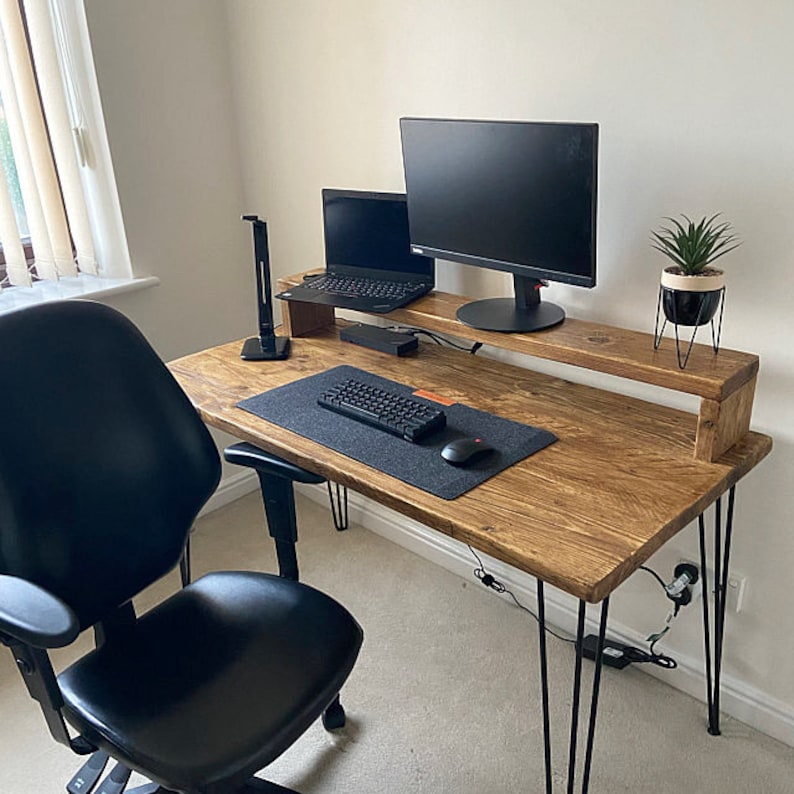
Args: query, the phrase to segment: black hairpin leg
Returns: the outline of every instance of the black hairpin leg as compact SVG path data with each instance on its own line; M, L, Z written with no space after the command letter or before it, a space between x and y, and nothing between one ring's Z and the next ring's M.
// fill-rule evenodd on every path
M537 580L540 662L544 737L544 755L546 794L552 794L553 788L551 756L547 655L546 651L545 602L543 581ZM580 599L577 626L576 646L568 762L567 794L573 794L575 782L581 688L582 653L585 625L585 602ZM607 621L609 598L607 597L602 603L590 707L589 721L586 742L584 768L581 783L581 794L587 794L589 786L599 696L602 664L602 654Z
M339 483L326 482L334 524L337 531L342 531L348 528L349 524L348 519L348 490L346 486L341 486Z
M607 597L602 604L596 655L588 731L588 735L583 776L583 794L587 791L591 769L595 730L600 689L600 682L602 667L602 657L607 621L609 597ZM581 633L577 638L577 644L578 652L581 653L583 637Z
M552 794L553 788L552 777L550 728L548 682L545 619L545 606L544 583L538 578L537 585L539 636L540 663L543 718L544 746L544 761L546 785L546 794Z
M724 543L722 539L723 526L722 521L721 498L717 499L714 506L714 581L713 593L714 605L713 628L713 643L711 635L707 558L706 553L705 520L703 514L698 517L699 529L701 571L703 594L703 616L708 715L708 732L713 735L720 735L719 718L720 685L727 589L735 494L735 485L729 491L727 515L724 530Z

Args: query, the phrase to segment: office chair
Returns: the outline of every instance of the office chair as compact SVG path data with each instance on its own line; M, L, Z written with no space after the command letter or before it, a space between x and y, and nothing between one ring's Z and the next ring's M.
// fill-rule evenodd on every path
M0 392L3 396L3 418L0 424L0 641L9 647L32 697L38 701L53 737L79 754L94 754L66 789L84 794L95 784L107 756L118 762L96 791L121 793L133 769L154 782L136 789L137 793L224 794L255 791L288 792L253 776L290 746L330 706L338 705L338 694L355 663L364 634L345 607L311 587L284 577L255 572L213 572L199 578L144 614L137 615L131 599L178 565L193 520L219 483L220 459L209 433L176 381L137 329L117 311L88 301L64 301L23 309L0 317ZM82 630L93 628L95 647L56 677L47 650L70 645Z
M295 545L297 538L297 530L293 483L317 484L326 483L334 525L339 532L348 528L347 488L335 483L336 499L331 484L323 477L284 460L248 442L239 442L224 449L224 457L227 462L252 469L257 473L270 536L274 539L278 559L280 575L295 580L299 579ZM189 554L186 554L181 564L183 579L189 575Z

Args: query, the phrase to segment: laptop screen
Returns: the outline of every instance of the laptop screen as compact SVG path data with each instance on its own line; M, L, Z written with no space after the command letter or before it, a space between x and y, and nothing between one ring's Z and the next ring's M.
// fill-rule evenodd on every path
M415 275L432 281L434 274L434 259L412 254L410 248L406 199L405 194L367 192L348 190L322 189L326 264L329 270L342 266Z

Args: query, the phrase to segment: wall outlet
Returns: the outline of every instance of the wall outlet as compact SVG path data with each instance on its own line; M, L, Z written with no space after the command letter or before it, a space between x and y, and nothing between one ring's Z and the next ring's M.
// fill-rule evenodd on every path
M735 613L737 613L741 611L745 593L746 583L746 578L740 575L729 573L726 590L726 610Z
M726 612L739 613L742 607L746 588L746 577L739 573L730 570L726 590ZM702 598L702 574L692 588L692 604ZM714 571L709 568L707 573L709 593L713 593L715 585ZM700 565L692 560L682 558L678 562L695 565L700 572Z

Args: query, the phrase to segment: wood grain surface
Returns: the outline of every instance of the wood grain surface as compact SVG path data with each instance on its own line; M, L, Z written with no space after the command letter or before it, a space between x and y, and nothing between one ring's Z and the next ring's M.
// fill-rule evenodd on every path
M687 368L679 368L673 340L663 339L658 349L654 349L654 337L650 334L567 318L563 323L542 331L530 333L502 333L482 331L468 327L456 320L456 311L469 299L441 292L433 292L408 306L380 316L395 323L451 335L519 353L559 362L700 396L701 410L692 452L697 459L710 462L716 460L749 430L754 391L754 384L759 365L758 355L724 349L715 354L710 345L694 344ZM293 336L308 334L334 323L334 310L305 303L289 302L282 307L285 324ZM279 289L284 290L301 281L306 274L297 274L279 280Z
M332 481L338 482L426 525L455 538L589 602L601 601L667 540L691 521L770 452L771 438L751 431L714 463L693 459L697 416L424 342L416 355L400 358L338 341L339 322L307 338L293 339L290 359L278 362L243 362L239 357L241 342L234 342L173 361L171 369L207 423L254 443ZM426 389L485 411L548 429L560 437L558 442L513 466L454 501L442 500L235 407L237 401L340 364L349 364L415 387Z
M456 319L457 309L471 299L434 291L403 308L381 316L392 321L491 345L503 349L586 368L720 401L726 398L754 376L758 369L758 355L722 348L716 356L709 344L695 344L686 368L682 370L678 367L674 339L663 338L658 350L654 350L652 334L568 318L561 324L539 332L520 334L483 331L466 326ZM299 274L279 280L279 290L300 282L305 274ZM285 308L295 315L308 311L311 304L288 303Z

